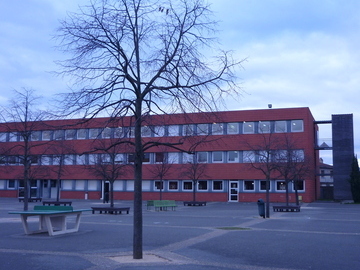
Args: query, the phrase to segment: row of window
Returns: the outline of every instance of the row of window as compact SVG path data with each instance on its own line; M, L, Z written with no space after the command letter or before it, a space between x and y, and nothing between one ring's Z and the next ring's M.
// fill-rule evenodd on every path
M171 125L165 126L142 126L142 137L186 136L203 135L247 134L262 133L273 133L296 132L300 132L304 131L303 120L285 120L283 121L271 121L249 122L220 123L204 124ZM92 139L96 139L100 138L104 139L117 138L132 138L134 135L134 127L118 127L116 128L102 128L80 129L54 130L31 131L30 138L31 141L69 140ZM0 135L0 142L9 142L22 141L23 139L21 133L1 132Z
M266 162L267 155L270 155L269 158L276 161L282 161L286 162L290 157L292 161L301 162L304 160L304 151L299 149L300 150L291 150L291 152L284 150L275 150L271 153L267 153L252 151L229 151L197 152L193 154L177 152L167 152L145 153L143 159L143 164L159 164L163 163L174 164L201 163L241 163ZM75 154L59 155L34 155L29 157L30 161L32 165L84 165L107 164L130 164L134 162L134 154L119 153L114 155L106 154L87 154L79 155ZM0 165L18 165L23 164L23 156L0 156Z
M217 192L224 191L224 180L199 180L194 186L194 182L190 180L167 180L161 181L157 180L153 181L149 180L143 180L142 187L143 185L143 191L160 191L160 189L164 191L193 191L195 186L196 191L210 191ZM77 190L82 191L86 190L91 191L97 191L101 188L98 184L102 182L98 180L61 180L61 190ZM242 180L242 192L266 192L266 180ZM114 182L114 191L134 191L134 180L118 180ZM270 181L270 191L285 192L286 188L286 182L283 180ZM305 192L305 186L304 181L296 181L298 182L288 184L289 191L294 193L295 189L301 192ZM7 180L7 189L16 189L16 180ZM0 189L5 189L5 180L0 180ZM30 187L37 188L37 181L35 179ZM56 186L56 181L52 180L51 188ZM23 188L23 181L19 181L19 188ZM235 190L236 194L240 190Z

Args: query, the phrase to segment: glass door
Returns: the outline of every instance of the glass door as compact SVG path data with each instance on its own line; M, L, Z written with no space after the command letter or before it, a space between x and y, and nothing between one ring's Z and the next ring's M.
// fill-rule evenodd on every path
M238 181L229 181L229 202L238 202L239 183Z

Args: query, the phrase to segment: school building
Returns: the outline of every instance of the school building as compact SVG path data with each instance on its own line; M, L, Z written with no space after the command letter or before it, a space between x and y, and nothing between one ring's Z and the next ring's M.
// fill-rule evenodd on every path
M253 202L265 197L266 187L266 179L260 165L264 160L262 154L271 147L272 160L277 159L275 153L286 153L290 151L281 142L292 141L291 152L296 153L298 164L306 162L312 173L308 173L295 182L287 181L275 172L271 172L270 187L270 202L285 202L287 184L290 202L295 202L295 189L303 202L312 202L320 197L319 160L319 147L317 143L318 124L323 123L314 120L309 108L290 108L278 109L268 109L146 116L142 126L142 136L145 149L143 160L143 200L160 199L169 199L179 201L193 200L194 195L198 201ZM99 118L83 121L76 119L53 120L27 123L26 128L23 123L0 123L0 197L23 197L24 187L24 160L29 160L30 197L48 199L57 197L57 183L60 183L60 199L95 199L102 200L109 191L111 179L116 179L113 184L114 200L132 200L134 191L133 162L134 158L132 117L126 117L121 119ZM336 122L339 131L332 133L340 137L352 127L347 120L345 129L341 126L345 119L333 116L332 121ZM334 190L344 180L336 180L336 164L334 164ZM346 183L341 185L341 196L347 196ZM351 145L347 150L346 157L351 155ZM347 172L342 165L340 175Z

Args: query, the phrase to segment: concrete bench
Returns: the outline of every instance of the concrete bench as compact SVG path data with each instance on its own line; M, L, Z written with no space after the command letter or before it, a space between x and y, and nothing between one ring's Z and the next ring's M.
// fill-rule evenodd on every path
M123 211L127 213L125 214L129 214L130 208L131 207L91 207L92 209L92 214L93 214L97 211L99 211L100 214L102 214L102 212L112 214L122 214Z
M36 205L33 210L23 211L12 211L8 214L19 214L21 218L22 224L26 235L47 232L51 236L69 233L77 232L79 228L80 223L81 215L83 211L90 211L90 209L80 209L74 210L72 206L50 206ZM29 216L38 216L39 218L38 230L30 230L28 220ZM70 216L76 216L74 228L68 228L66 219Z
M204 201L185 201L183 202L184 206L206 206L206 202Z
M273 211L276 212L300 212L300 206L273 206Z

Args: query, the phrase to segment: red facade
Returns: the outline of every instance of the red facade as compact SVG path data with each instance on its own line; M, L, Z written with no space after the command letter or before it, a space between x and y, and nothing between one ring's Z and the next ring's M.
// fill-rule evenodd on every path
M144 122L144 130L143 143L175 143L178 149L161 146L156 146L148 149L143 167L143 200L160 199L159 175L154 172L154 168L161 166L163 157L171 164L162 177L163 188L161 192L162 199L168 199L182 201L193 199L195 187L196 200L207 201L229 201L252 202L265 197L265 192L263 188L264 174L253 166L260 163L259 151L265 140L283 141L290 140L294 142L294 149L303 153L313 173L309 173L302 179L298 194L304 203L316 200L319 195L319 182L315 174L318 158L314 146L316 127L309 108L288 108L286 109L274 109L233 111L210 113L179 114L147 117ZM119 155L118 165L124 166L123 170L114 183L114 198L118 200L133 200L133 170L131 159L133 148L125 141L133 141L131 130L131 117L112 121L106 117L80 123L78 119L48 121L32 123L30 147L29 151L34 160L31 166L32 190L32 197L54 198L55 180L59 178L59 168L62 161L61 177L61 199L102 199L109 188L108 182L92 169L105 152L101 149L121 141L115 149ZM23 171L22 158L24 154L24 141L21 137L24 127L18 123L0 124L0 145L2 162L0 168L0 197L17 197L22 187ZM270 183L270 198L272 202L285 202L286 194L283 188L284 180L273 172ZM203 164L203 170L195 183L189 176L193 163L188 161L189 155L180 150L189 151L195 154L190 156L197 163ZM290 203L295 201L294 183L288 183ZM123 132L125 138L119 139L116 132ZM67 160L58 161L59 156L66 156ZM185 134L188 129L192 129L194 134ZM170 156L174 158L170 163ZM177 134L172 132L178 129Z

